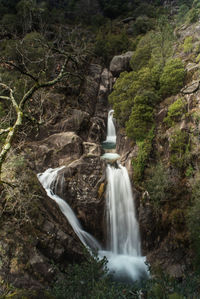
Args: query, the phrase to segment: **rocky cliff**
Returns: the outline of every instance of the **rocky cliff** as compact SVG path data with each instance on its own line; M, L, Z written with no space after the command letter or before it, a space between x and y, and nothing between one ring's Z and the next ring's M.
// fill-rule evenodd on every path
M64 171L60 175L64 176L64 185L58 190L62 196L71 206L85 229L103 242L104 238L104 211L105 167L104 163L100 158L102 151L100 143L105 139L108 104L107 98L112 86L112 76L109 71L96 64L90 64L79 98L70 98L65 93L62 88L48 90L48 97L45 107L46 120L44 125L41 125L36 137L31 136L29 141L23 146L23 151L18 152L17 156L20 161L12 171L18 176L18 181L21 185L20 192L21 201L18 205L18 210L13 206L17 204L14 199L10 203L6 193L2 208L0 252L0 273L1 281L5 281L18 288L42 288L50 282L69 262L81 260L83 252L82 245L56 204L47 196L37 180L36 174L46 169L65 165ZM16 190L13 190L13 198Z

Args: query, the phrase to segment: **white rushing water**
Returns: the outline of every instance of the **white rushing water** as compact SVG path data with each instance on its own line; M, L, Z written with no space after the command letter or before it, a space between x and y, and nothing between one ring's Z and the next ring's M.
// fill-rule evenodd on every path
M59 196L56 193L58 185L62 185L64 181L64 176L62 170L64 166L54 169L47 169L44 173L38 174L38 178L46 191L48 196L54 200L58 205L82 243L89 249L94 249L98 250L99 257L106 257L108 261L107 267L116 279L132 282L148 276L148 271L145 262L145 257L141 256L139 229L135 213L134 200L130 180L126 168L119 164L117 164L117 168L112 166L108 165L106 170L107 174L107 190L106 194L107 202L107 216L108 246L107 250L102 250L101 247L96 239L88 233L82 229L81 225L76 216L68 204ZM116 143L116 134L113 119L113 109L108 114L108 134L106 142ZM120 156L116 153L107 153L108 157L105 159L118 159Z
M116 132L115 127L113 121L113 116L114 110L110 110L108 114L107 127L107 137L105 142L108 143L116 143Z
M143 277L148 277L148 271L145 263L146 259L141 254L139 228L135 213L134 201L129 177L126 168L119 164L117 168L107 165L107 172L107 214L108 246L109 251L99 251L100 256L106 256L108 261L108 269L113 274L116 279L128 281L133 281L138 280Z
M51 168L47 169L44 173L41 173L37 175L40 182L43 186L46 191L47 195L55 201L58 205L60 209L67 219L75 232L85 247L98 250L102 248L101 247L95 238L85 231L83 230L79 221L70 206L61 198L57 195L56 196L56 191L59 180L61 180L61 185L63 179L64 181L64 177L59 175L59 171L63 169L66 166L63 166L58 168L53 169Z

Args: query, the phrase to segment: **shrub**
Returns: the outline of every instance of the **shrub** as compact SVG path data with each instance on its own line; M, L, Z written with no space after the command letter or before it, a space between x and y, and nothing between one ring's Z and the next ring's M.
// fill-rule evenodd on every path
M191 8L187 14L187 21L189 24L197 22L199 17L199 10L193 7L192 10Z
M132 109L132 112L126 124L126 130L127 136L135 140L140 141L144 140L147 136L154 122L153 108L150 100L152 99L153 93L147 91L140 95L137 95L134 99L134 105Z
M200 265L200 182L199 178L198 178L193 186L192 191L192 204L188 210L187 217L187 224L190 234L191 242L192 240L192 245L195 251L196 257L196 261L197 261L196 265L199 269Z
M137 47L137 50L134 52L132 57L130 61L130 65L132 69L132 70L137 71L141 69L143 67L147 65L151 57L151 46L152 45L148 44L141 47Z
M163 97L169 96L177 93L183 85L185 76L185 73L184 66L181 60L179 59L170 59L166 64L161 75L160 80L160 92Z
M135 183L140 183L143 177L145 169L147 165L152 148L152 144L154 136L154 127L152 127L152 128L145 140L137 142L138 148L138 152L137 157L132 160L133 172L133 178Z
M166 169L162 163L159 163L151 169L150 173L150 177L147 181L146 184L146 188L149 193L151 202L153 203L155 209L157 209L170 198L170 196L173 191L173 187L174 185L173 180L168 169Z
M146 16L139 16L134 23L132 28L133 30L133 34L135 35L144 34L150 30L153 29L154 25L153 20L149 18Z
M100 31L97 35L94 52L95 52L95 54L103 58L105 63L108 64L113 56L127 51L129 47L130 43L128 38L124 31L118 34L110 33L112 32L106 33L104 33Z
M184 111L185 105L185 103L183 99L182 98L178 98L174 103L170 105L168 109L168 113L166 117L164 118L164 122L169 126L171 127L175 122L176 121L181 117Z
M190 53L192 51L193 47L193 37L191 36L189 36L185 38L183 46L184 53Z
M190 140L188 135L186 132L179 130L177 130L171 137L169 146L170 152L170 163L175 167L180 170L183 170L189 163L191 158L190 147Z

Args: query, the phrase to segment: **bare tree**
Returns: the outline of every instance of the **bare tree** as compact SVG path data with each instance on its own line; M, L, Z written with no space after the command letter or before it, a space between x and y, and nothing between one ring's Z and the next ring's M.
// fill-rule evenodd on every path
M14 139L23 123L25 116L26 103L30 100L37 91L43 88L51 87L59 82L64 78L80 77L80 74L78 70L82 64L86 59L86 46L80 49L81 41L80 39L78 44L77 39L72 36L66 40L68 42L61 40L58 36L57 40L49 44L42 41L28 39L29 42L28 47L24 47L23 40L22 42L16 44L15 51L17 55L14 60L9 57L8 58L4 56L0 57L0 65L9 68L11 72L15 72L19 73L26 87L22 93L22 88L16 88L17 81L4 82L3 77L0 83L0 100L10 106L14 109L15 115L11 122L11 125L0 129L0 134L5 138L0 153L0 183L5 183L1 181L2 165L6 159L7 155L13 144ZM37 46L42 45L37 54L37 49L33 51L30 47L34 47L34 43L35 41ZM53 79L49 76L54 68L55 75ZM52 60L54 66L52 69ZM29 55L32 51L33 55ZM49 64L51 67L49 72ZM23 45L21 48L20 43ZM40 67L38 72L39 65Z

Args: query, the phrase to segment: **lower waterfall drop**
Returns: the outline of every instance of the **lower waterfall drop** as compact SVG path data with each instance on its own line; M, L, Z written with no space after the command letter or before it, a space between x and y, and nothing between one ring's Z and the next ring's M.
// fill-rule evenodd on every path
M113 275L115 279L122 281L131 282L138 280L142 278L148 277L148 271L145 263L146 259L145 257L141 256L140 239L138 223L135 214L134 201L127 169L119 164L117 168L107 165L107 179L108 183L107 188L107 207L108 247L109 251L99 251L100 256L107 256L109 272Z

